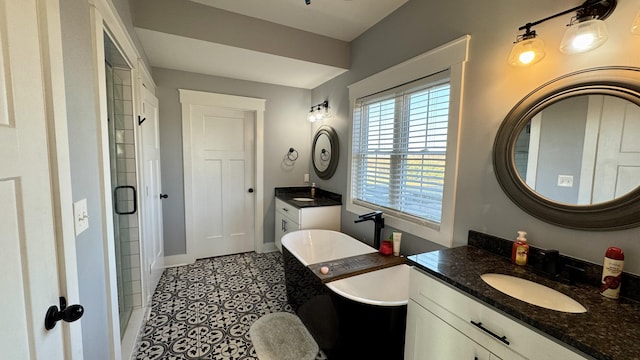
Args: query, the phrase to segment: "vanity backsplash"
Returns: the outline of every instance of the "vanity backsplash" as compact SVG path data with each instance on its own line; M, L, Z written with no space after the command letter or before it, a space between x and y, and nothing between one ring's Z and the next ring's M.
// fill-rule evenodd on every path
M570 282L585 283L596 287L600 287L603 266L600 264L595 264L574 258L561 254L555 254L553 250L548 250L529 245L529 267L539 274L565 282ZM470 230L468 237L468 245L476 247L510 259L512 249L513 241ZM635 275L623 272L620 295L631 300L640 301L640 277Z

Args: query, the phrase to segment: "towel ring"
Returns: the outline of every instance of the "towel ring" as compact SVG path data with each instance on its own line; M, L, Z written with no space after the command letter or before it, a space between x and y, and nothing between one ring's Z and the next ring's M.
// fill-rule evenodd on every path
M298 157L298 151L291 147L288 152L287 154L287 158L291 161L296 161Z
M324 161L328 161L330 159L330 155L329 151L323 148L321 151L320 158L320 159Z

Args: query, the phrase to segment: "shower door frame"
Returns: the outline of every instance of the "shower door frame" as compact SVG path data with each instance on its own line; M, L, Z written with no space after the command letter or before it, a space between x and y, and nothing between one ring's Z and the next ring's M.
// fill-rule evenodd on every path
M100 164L101 201L103 208L101 221L103 225L103 242L105 250L107 306L107 315L108 341L111 352L118 359L126 359L130 358L135 346L136 337L149 311L148 305L143 296L142 303L143 314L132 315L128 326L133 330L125 332L125 337L121 339L120 332L117 280L114 239L113 216L113 202L111 196L110 161L107 117L108 113L107 104L105 69L104 34L108 35L114 44L118 46L121 53L131 69L133 93L132 97L134 114L140 113L140 99L138 87L143 83L148 87L155 89L155 85L151 79L150 73L144 63L140 61L141 57L116 10L108 0L89 0L90 10L92 41L94 56L94 78L97 108L98 130L98 141ZM139 136L134 126L135 138Z

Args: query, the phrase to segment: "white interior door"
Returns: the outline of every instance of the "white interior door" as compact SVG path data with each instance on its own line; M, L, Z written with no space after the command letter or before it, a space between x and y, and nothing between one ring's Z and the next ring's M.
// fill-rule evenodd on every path
M44 55L49 53L49 35L39 20L48 7L35 0L22 0L18 1L0 0L0 218L0 262L3 274L0 278L0 287L5 295L2 299L3 314L0 323L0 346L3 359L69 359L73 356L65 351L66 332L60 324L49 331L45 330L44 317L50 305L59 305L60 285L65 283L63 273L57 266L64 266L64 256L58 253L53 199L54 199L50 160L57 157L56 153L48 153L52 145L47 133L47 122L52 114L45 96L52 96L45 87L45 80L49 75L42 70L54 71L45 66Z
M191 126L193 205L193 233L195 237L195 258L203 258L250 251L254 250L253 217L253 191L254 117L253 112L212 106L194 105L191 109Z
M584 158L594 166L586 166L583 160L583 176L588 180L593 179L592 187L588 187L588 183L581 183L581 203L599 203L608 201L626 194L637 187L640 176L640 144L633 134L640 132L640 111L636 105L630 102L619 98L608 96L592 96L590 103L595 101L601 104L601 111L596 112L595 120L587 123L585 144L589 144L590 152L584 151ZM586 168L591 174L584 174ZM589 128L598 129L590 132Z
M142 156L140 163L142 173L142 193L138 195L142 203L141 209L142 223L141 232L142 236L143 286L143 298L146 304L150 304L151 298L159 281L164 268L164 254L162 208L162 197L160 157L158 102L157 98L142 85L142 116L144 120L140 125Z

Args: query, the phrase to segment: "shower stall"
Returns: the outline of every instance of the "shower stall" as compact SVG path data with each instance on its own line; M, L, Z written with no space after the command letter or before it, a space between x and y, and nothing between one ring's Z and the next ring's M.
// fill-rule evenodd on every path
M140 260L139 222L136 190L137 186L136 158L133 107L132 71L117 48L105 33L105 69L108 117L108 128L110 167L110 175L112 188L113 218L117 280L117 286L121 337L124 336L132 311L142 306L142 294Z

